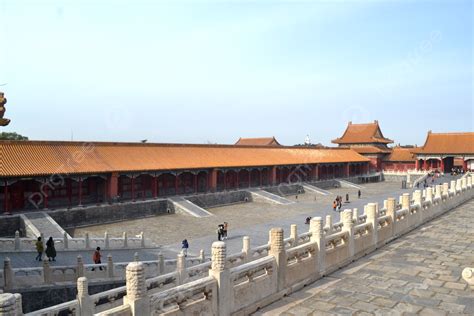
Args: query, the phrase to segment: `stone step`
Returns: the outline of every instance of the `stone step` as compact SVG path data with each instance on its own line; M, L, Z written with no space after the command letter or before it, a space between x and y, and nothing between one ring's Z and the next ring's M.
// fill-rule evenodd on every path
M364 187L348 181L344 180L336 180L340 183L341 187L350 187L358 189L364 189Z
M285 198L261 189L249 189L248 191L252 194L253 198L260 199L262 199L276 204L285 205L293 204L296 203Z
M43 235L46 239L52 237L56 239L64 237L65 230L56 222L45 212L33 212L31 213L22 214L27 220L25 224L33 226L33 231L36 231ZM68 234L68 238L71 238Z
M331 194L330 192L323 189L322 189L310 184L304 184L303 186L305 190L313 192L320 194L324 196L330 195Z
M208 217L213 215L213 214L186 199L182 197L171 197L173 198L169 198L169 200L173 205L174 206L176 211L185 213L195 217Z

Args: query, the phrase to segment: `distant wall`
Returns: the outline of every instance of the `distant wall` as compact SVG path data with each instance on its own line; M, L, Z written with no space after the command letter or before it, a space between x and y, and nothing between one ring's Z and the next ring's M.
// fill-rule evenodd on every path
M109 205L94 206L67 210L59 210L47 212L62 228L71 228L116 222L159 215L163 214L172 213L175 211L173 205L166 200L150 200L152 201L147 201L120 203Z
M195 204L203 208L209 208L222 206L235 204L249 202L253 202L252 197L250 193L246 191L235 191L231 192L223 192L208 194L198 195L186 197L186 199Z

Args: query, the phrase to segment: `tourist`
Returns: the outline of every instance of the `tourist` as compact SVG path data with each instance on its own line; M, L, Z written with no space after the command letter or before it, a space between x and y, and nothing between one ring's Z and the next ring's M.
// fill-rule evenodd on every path
M227 240L228 236L228 223L226 222L224 222L223 229L223 234L224 240Z
M55 245L54 241L52 237L50 237L47 242L46 245L46 251L45 251L47 258L48 256L48 261L56 261L55 258L57 254L55 249Z
M337 203L335 199L333 202L333 211L336 211L337 207Z
M349 203L349 195L350 194L346 193L346 203Z
M94 264L101 264L101 254L100 252L101 248L99 247L97 247L93 255L93 260ZM102 272L102 268L100 265L99 268ZM95 271L95 267L91 269L93 270L91 271Z
M182 242L182 251L185 256L186 258L188 253L189 244L187 240L188 239L184 239Z
M361 196L361 192L362 191L358 190L358 197L360 200Z
M310 224L311 218L312 217L307 217L305 221L305 224L308 225Z
M217 232L218 236L218 241L222 241L223 228L221 224L219 225L218 226Z
M339 202L339 204L338 209L340 213L342 206L342 202L343 201Z
M44 247L41 236L40 238L39 236L35 244L38 255L37 256L35 259L35 260L40 261L42 261L42 258L44 250Z

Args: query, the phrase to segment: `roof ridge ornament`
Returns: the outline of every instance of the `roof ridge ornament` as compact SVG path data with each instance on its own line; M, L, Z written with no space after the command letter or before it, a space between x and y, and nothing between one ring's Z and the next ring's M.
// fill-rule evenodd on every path
M0 126L8 126L11 120L9 119L3 118L6 111L6 109L4 105L7 103L7 99L4 97L4 93L2 92L0 92Z

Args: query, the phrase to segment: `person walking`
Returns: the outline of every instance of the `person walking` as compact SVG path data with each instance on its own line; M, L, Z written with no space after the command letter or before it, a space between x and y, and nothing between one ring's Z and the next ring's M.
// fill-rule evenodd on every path
M221 225L218 225L217 233L218 237L218 241L222 241L222 232Z
M188 253L189 244L187 240L188 239L184 239L182 242L182 251L185 256L186 258Z
M361 190L358 190L358 197L360 200L361 196Z
M224 222L223 227L223 234L224 240L227 240L228 238L228 223L226 222Z
M36 242L35 244L38 255L37 256L35 259L35 261L42 261L42 258L44 250L44 246L41 237L38 237Z
M333 211L336 211L337 207L337 202L335 199L333 202Z
M46 245L46 251L45 251L47 258L48 256L48 261L56 261L55 258L57 254L54 241L52 237L50 237L47 242Z
M93 260L94 264L101 264L101 254L100 252L101 248L99 247L98 246L94 252L93 256ZM99 268L102 272L102 268L100 265ZM91 271L95 271L95 267L91 269L93 270Z

